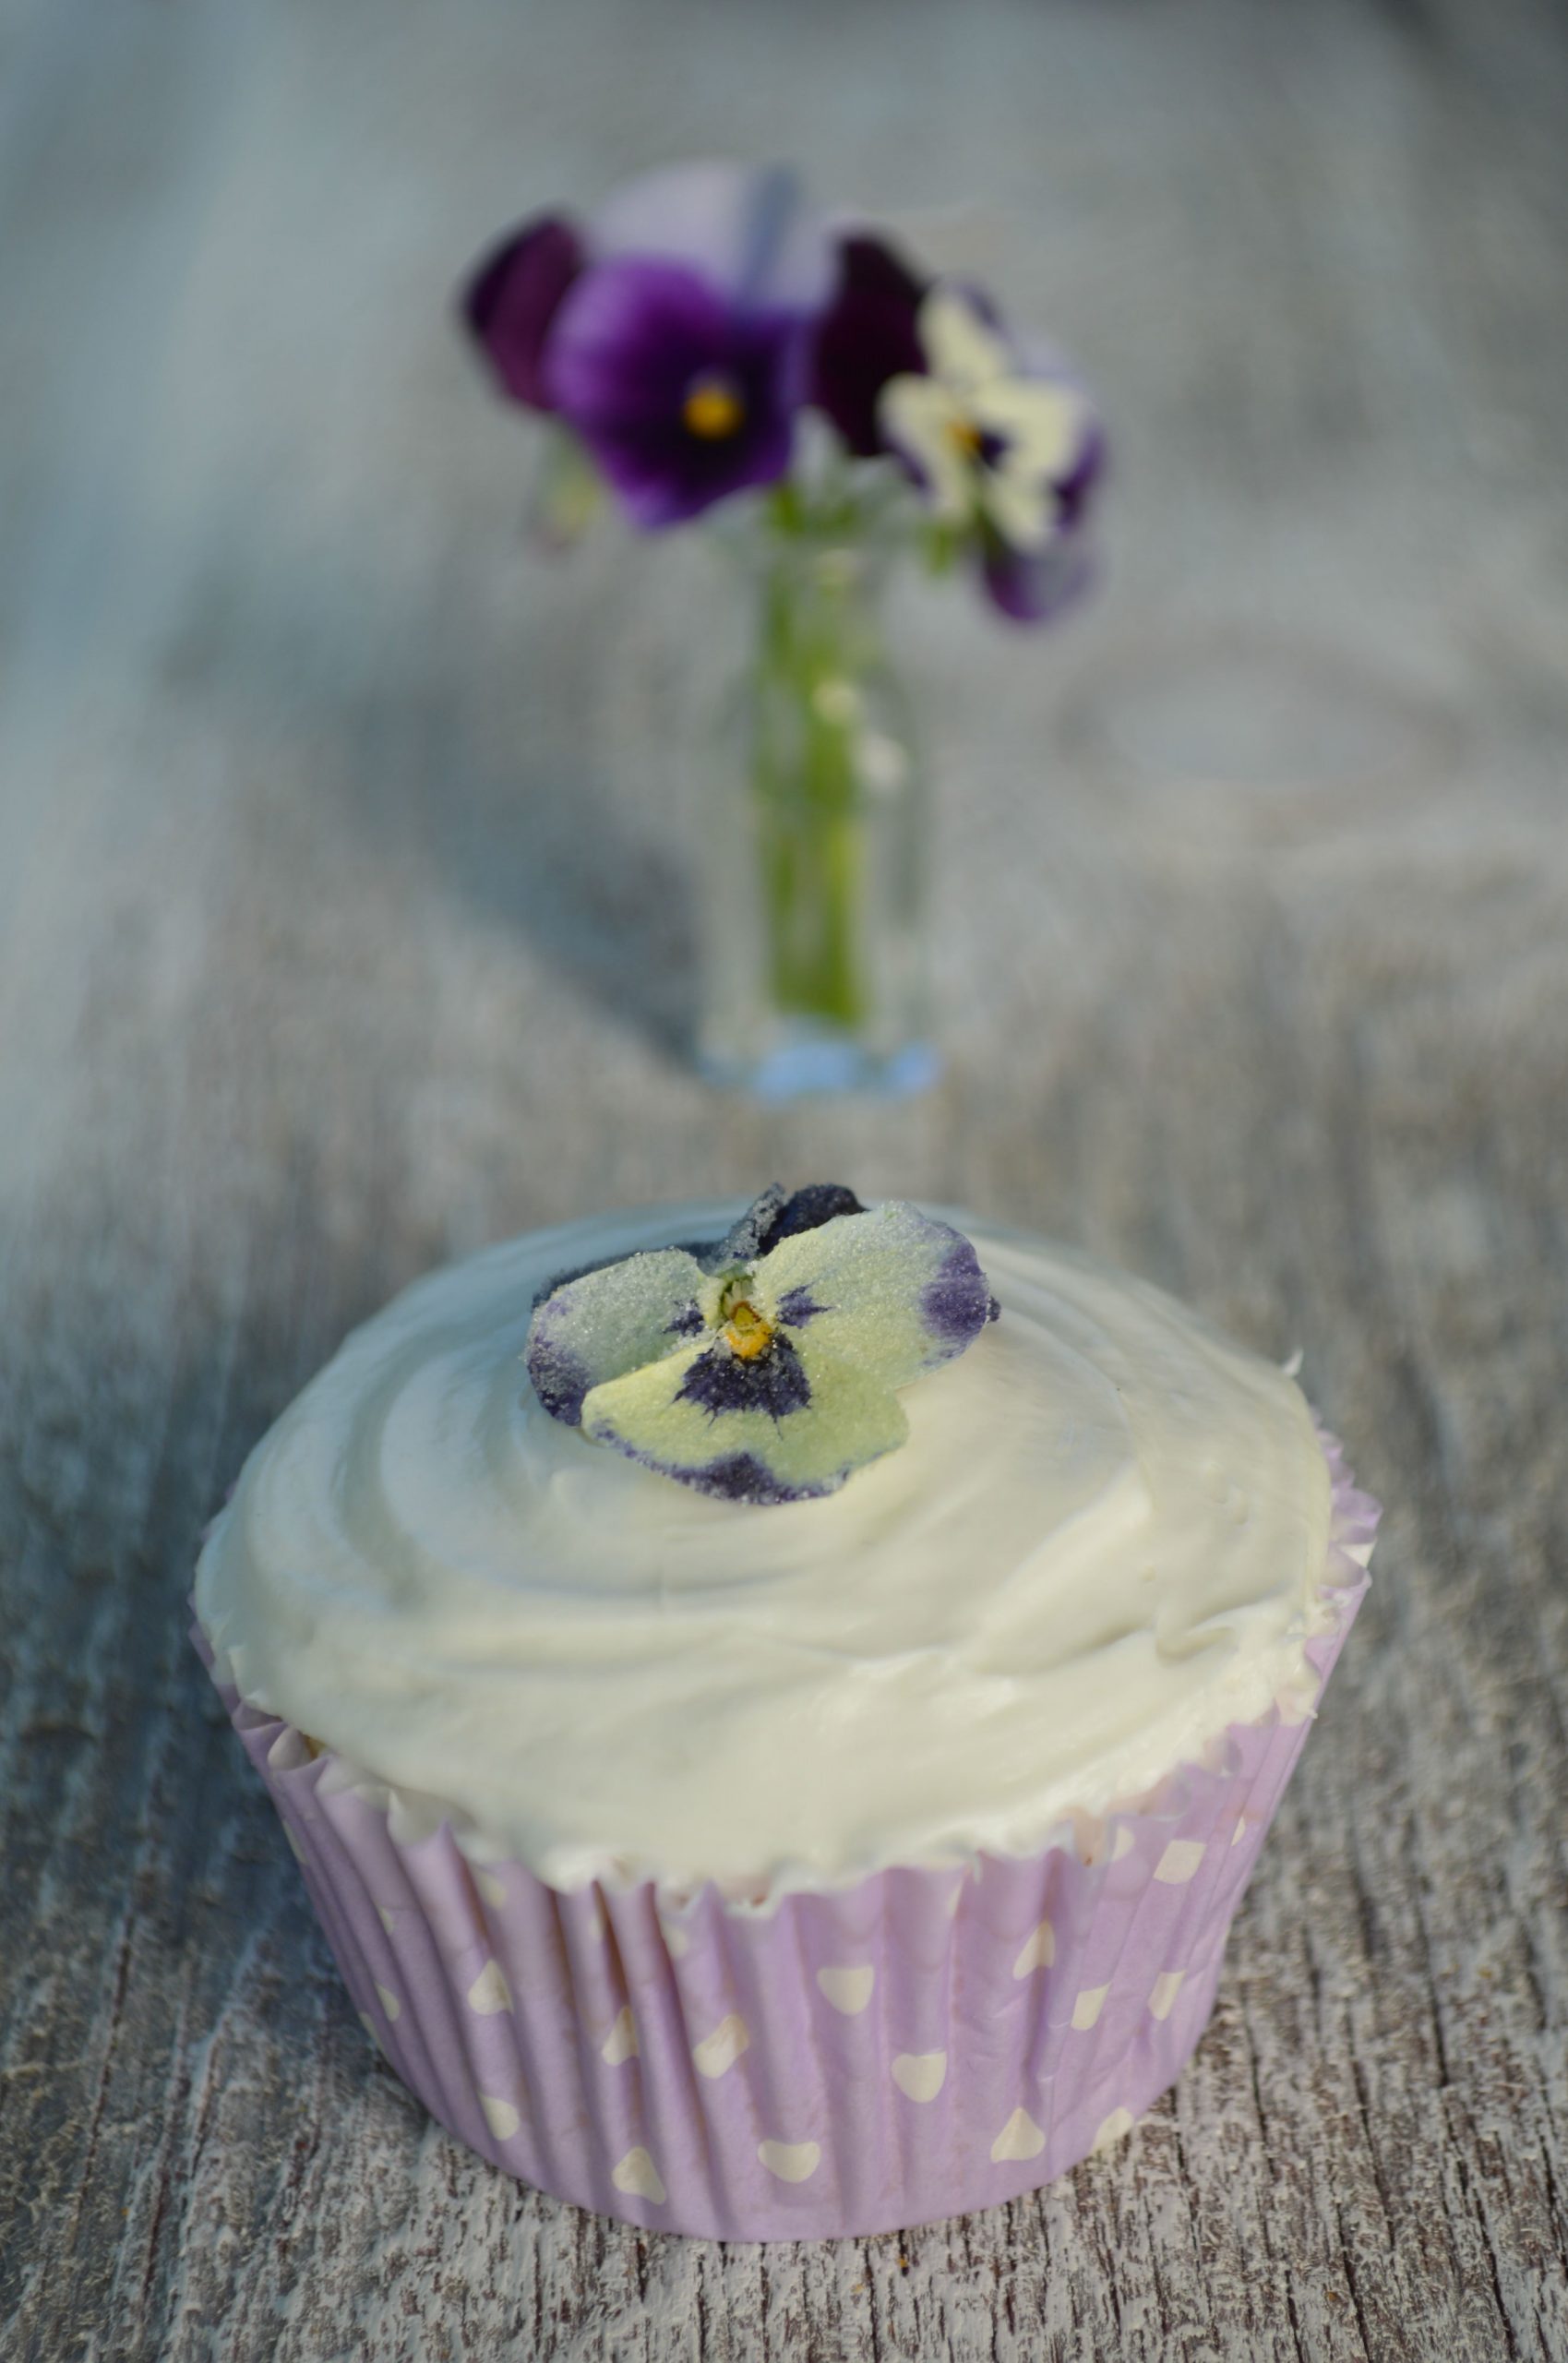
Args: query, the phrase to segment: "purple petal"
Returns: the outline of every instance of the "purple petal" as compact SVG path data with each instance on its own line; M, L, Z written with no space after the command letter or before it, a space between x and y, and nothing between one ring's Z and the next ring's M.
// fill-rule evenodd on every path
M987 535L980 549L980 570L984 589L994 606L1008 619L1023 625L1052 621L1083 597L1095 579L1095 558L1084 531L1061 532L1039 553L1017 551L996 535Z
M803 1325L811 1319L833 1308L818 1303L808 1286L799 1286L790 1290L780 1299L777 1308L778 1320L786 1326L796 1327Z
M1088 426L1081 450L1070 474L1057 485L1058 524L1066 533L1084 523L1086 510L1100 487L1107 471L1108 453L1104 431L1096 421Z
M1057 534L1042 551L1028 554L1012 548L993 533L983 538L980 554L982 582L991 603L1011 620L1029 624L1053 620L1082 597L1094 582L1096 569L1090 539L1093 506L1107 469L1107 454L1105 435L1097 423L1091 423L1071 471L1055 486Z
M748 167L715 161L666 168L640 177L612 193L592 219L591 239L594 256L607 258L628 256L681 263L698 272L715 291L753 309L815 315L828 299L832 279L832 254L824 225L806 208L798 177L789 167Z
M787 1338L776 1335L764 1352L750 1361L741 1359L722 1344L699 1356L688 1371L675 1399L694 1401L715 1418L729 1413L763 1412L775 1421L809 1406L813 1392L800 1358Z
M760 1240L757 1253L768 1253L783 1239L820 1228L828 1222L843 1215L860 1215L867 1211L854 1192L845 1185L820 1183L800 1187L781 1205Z
M584 251L577 231L563 218L545 215L513 232L483 260L462 295L462 309L469 327L505 391L517 402L546 412L553 407L545 381L544 364L547 337L563 299L583 266Z
M703 1467L683 1474L684 1481L711 1496L759 1505L775 1505L812 1497L809 1489L794 1489L783 1483L758 1457L747 1452L724 1457Z
M960 1350L973 1339L991 1317L992 1299L989 1286L971 1242L960 1235L921 1295L921 1313L924 1325L955 1350Z
M626 257L589 267L570 288L554 325L546 358L547 389L557 409L580 433L636 525L650 530L683 522L742 487L774 481L788 466L807 356L805 328L787 315L744 312L723 299L695 271L681 265ZM694 383L710 375L732 387L741 404L741 424L730 434L702 437L687 425L686 403Z
M926 286L893 250L876 237L858 234L843 239L838 249L839 277L833 299L818 330L813 358L812 402L832 421L850 451L865 458L886 449L877 423L877 405L882 388L893 375L924 374L928 366L917 336L916 317Z

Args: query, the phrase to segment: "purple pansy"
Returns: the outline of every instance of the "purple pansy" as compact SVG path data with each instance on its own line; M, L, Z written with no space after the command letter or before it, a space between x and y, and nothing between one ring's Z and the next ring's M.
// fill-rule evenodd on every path
M547 1413L658 1472L723 1499L774 1504L832 1493L857 1469L900 1445L908 1429L896 1390L964 1351L998 1309L971 1243L950 1227L901 1202L866 1209L844 1189L824 1184L789 1198L770 1190L716 1246L650 1251L561 1281L534 1310L525 1358L535 1394Z
M526 405L554 411L581 438L636 526L652 530L688 520L735 491L777 480L791 462L794 419L808 396L811 330L831 290L832 259L826 234L803 204L797 178L786 170L700 164L648 175L614 194L581 234L554 216L513 236L484 263L465 300L468 320L507 391Z
M694 518L736 493L777 483L791 471L799 413L815 408L850 462L895 459L932 514L931 561L963 555L1000 613L1032 623L1059 614L1090 580L1089 517L1104 465L1104 443L1083 395L1053 358L1023 346L983 290L925 276L888 241L862 227L831 235L788 169L707 162L654 172L616 189L582 227L556 213L530 221L485 257L462 299L467 323L506 394L557 422L534 521L545 541L558 547L575 538L606 483L635 526L656 531ZM854 514L861 476L852 467L832 480Z
M802 323L791 315L745 307L726 299L688 266L629 256L598 264L579 279L561 306L546 356L546 379L555 408L579 433L637 527L655 529L684 522L736 490L776 480L790 465L794 418L804 396L807 348Z

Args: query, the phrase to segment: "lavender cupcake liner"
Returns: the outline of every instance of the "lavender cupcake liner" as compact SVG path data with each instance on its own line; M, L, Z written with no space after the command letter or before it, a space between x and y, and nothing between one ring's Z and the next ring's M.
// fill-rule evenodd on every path
M1323 1631L1306 1647L1315 1685L1295 1703L1228 1732L1206 1762L1185 1764L1138 1805L1064 1829L1037 1855L886 1870L847 1889L736 1901L708 1887L682 1901L652 1884L556 1891L519 1864L471 1862L446 1825L412 1843L394 1838L385 1799L331 1755L218 1684L242 1742L275 1802L351 1995L368 2031L404 2082L448 2129L493 2164L559 2197L645 2228L742 2241L868 2235L987 2207L1036 2188L1123 2135L1181 2072L1210 2017L1229 1925L1333 1665L1362 1599L1378 1505L1354 1487L1336 1442L1324 1436L1335 1492Z

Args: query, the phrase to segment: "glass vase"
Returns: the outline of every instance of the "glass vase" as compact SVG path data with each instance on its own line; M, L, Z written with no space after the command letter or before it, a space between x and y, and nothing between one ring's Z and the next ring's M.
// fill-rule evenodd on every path
M909 700L889 652L883 614L888 580L902 546L897 534L856 509L815 514L792 494L779 494L725 538L746 650L720 701L710 761L700 1062L712 1080L772 1100L821 1092L904 1093L924 1086L937 1071L929 1038L926 933L928 782Z

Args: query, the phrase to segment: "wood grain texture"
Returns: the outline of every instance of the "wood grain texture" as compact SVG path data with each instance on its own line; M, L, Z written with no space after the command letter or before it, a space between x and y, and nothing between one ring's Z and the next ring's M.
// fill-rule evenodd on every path
M1568 42L1526 1L1110 7L899 0L740 8L714 0L2 0L0 62L0 2351L17 2361L511 2357L813 2363L902 2357L1286 2363L1568 2357L1568 501L1561 459L1568 354ZM751 1185L778 1171L965 1202L1131 1263L1277 1355L1303 1348L1308 1386L1391 1510L1371 1598L1236 1932L1213 2028L1188 2074L1121 2151L995 2214L845 2246L731 2249L636 2236L500 2179L430 2128L360 2035L274 1823L186 1645L182 1605L199 1529L248 1446L351 1324L433 1262L577 1208ZM675 1050L689 1004L691 789L680 759L702 589L698 553L604 544L551 571L521 546L521 430L486 402L442 317L452 273L500 221L652 160L712 147L800 153L823 189L896 215L1069 339L1110 399L1119 457L1107 593L1071 639L1015 640L943 597L908 604L943 776L940 959L952 1065L926 1103L768 1115L712 1098Z

